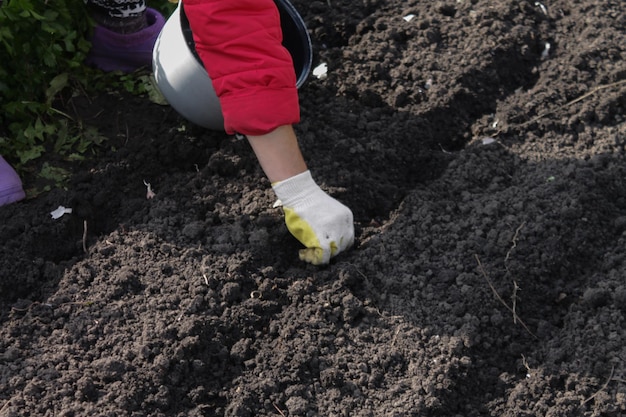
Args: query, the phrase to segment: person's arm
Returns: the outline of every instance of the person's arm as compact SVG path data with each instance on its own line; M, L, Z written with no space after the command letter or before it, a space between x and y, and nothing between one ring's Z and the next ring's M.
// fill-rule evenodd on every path
M331 258L350 247L354 240L353 216L350 209L325 193L314 181L308 169L301 153L293 127L288 125L277 128L268 134L257 136L248 136L248 140L273 188L282 205L288 230L306 247L298 252L301 260L317 265L329 263Z
M273 0L184 0L182 4L192 32L196 51L201 59L213 85L216 94L219 99L224 120L224 130L229 134L239 134L247 136L263 136L282 126L296 124L300 119L299 99L296 84L296 73L291 55L282 44L283 38L279 10Z
M292 125L300 119L295 73L291 56L283 45L279 13L273 0L185 0L183 4L194 38L196 49L212 81L214 89L220 101L227 133L238 133L246 136L277 197L282 203L287 229L306 247L300 251L300 259L313 264L327 264L332 257L350 247L354 240L353 216L350 209L325 193L314 181L304 160Z
M307 170L307 166L302 155L293 127L290 125L284 125L264 135L254 136L248 135L247 138L264 172L272 184L290 178Z

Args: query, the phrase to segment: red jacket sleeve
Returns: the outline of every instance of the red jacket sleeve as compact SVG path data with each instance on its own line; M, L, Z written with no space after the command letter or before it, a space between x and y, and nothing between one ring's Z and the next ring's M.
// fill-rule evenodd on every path
M280 126L297 123L300 116L295 70L289 51L283 47L279 12L273 0L183 0L183 6L190 25L197 51L211 79L222 108L226 132L230 134L261 135L269 132Z

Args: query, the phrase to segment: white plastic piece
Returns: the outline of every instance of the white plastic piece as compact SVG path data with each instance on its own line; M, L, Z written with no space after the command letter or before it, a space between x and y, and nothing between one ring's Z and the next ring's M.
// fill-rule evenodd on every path
M549 42L546 42L544 48L541 55L541 59L544 60L548 57L550 49L551 46Z
M536 6L540 7L541 11L545 14L543 15L548 15L547 9L546 6L539 2L535 2L535 6Z
M314 68L312 72L315 77L319 79L323 79L327 77L328 68L326 63L321 63L321 64Z
M55 220L61 218L63 215L72 213L72 208L67 208L61 205L58 208L51 212L50 213L53 219Z

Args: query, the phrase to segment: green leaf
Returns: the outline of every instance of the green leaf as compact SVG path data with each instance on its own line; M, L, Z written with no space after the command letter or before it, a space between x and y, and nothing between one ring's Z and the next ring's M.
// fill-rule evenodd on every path
M17 155L21 163L24 164L32 160L39 158L44 153L45 149L43 146L34 146L30 148L30 149L18 152Z
M44 163L40 172L40 177L54 181L58 185L62 184L69 178L70 174L67 170L59 167L55 167L46 162Z
M68 84L69 73L63 73L58 75L51 80L48 88L45 93L47 101L50 103L58 93L64 89Z
M50 51L45 51L43 57L42 57L44 62L46 66L51 67L55 67L57 62L57 59L55 55Z

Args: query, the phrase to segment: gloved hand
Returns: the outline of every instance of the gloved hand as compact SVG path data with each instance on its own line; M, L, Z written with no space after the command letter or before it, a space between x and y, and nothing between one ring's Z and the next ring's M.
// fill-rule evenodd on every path
M349 248L354 243L354 232L353 215L350 209L325 193L313 180L309 170L302 173L272 185L274 192L282 204L287 228L306 248L299 251L299 256L301 260L317 265L329 263L330 258Z

